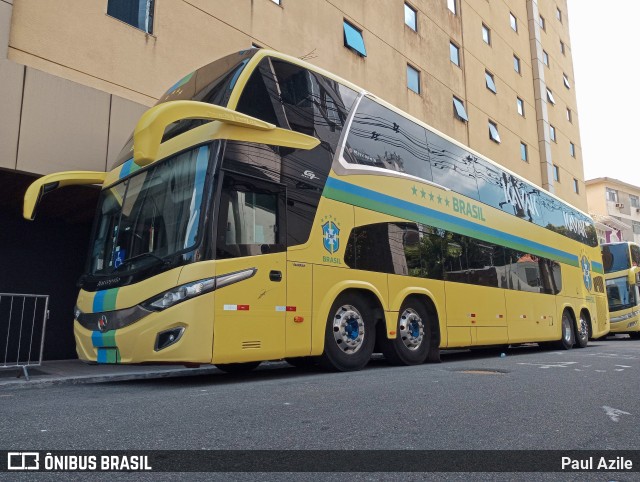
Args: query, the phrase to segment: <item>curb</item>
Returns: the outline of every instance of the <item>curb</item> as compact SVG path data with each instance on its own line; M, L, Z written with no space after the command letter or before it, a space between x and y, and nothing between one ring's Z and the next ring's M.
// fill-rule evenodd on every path
M0 382L0 391L7 389L45 388L50 386L61 385L70 385L111 382L180 377L204 375L215 373L222 373L215 366L201 368L181 368L173 370L159 371L148 371L117 374L86 375L76 376L45 376L38 375L32 378L28 381L23 378L18 380L12 381Z

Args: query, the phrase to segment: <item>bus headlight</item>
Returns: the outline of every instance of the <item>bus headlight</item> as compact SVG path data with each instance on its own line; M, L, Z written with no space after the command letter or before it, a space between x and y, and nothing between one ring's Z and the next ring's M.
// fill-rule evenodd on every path
M148 310L161 311L188 299L204 294L251 277L257 272L257 268L251 268L245 270L205 279L189 283L173 288L150 299L139 305Z
M215 290L216 286L216 277L190 283L176 287L146 301L140 304L142 307L149 310L160 311L186 300L211 291Z

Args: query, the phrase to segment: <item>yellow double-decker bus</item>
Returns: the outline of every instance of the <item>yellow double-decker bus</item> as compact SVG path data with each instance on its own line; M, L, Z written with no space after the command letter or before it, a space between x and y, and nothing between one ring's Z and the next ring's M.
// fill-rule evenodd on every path
M45 176L33 184L25 195L25 217L30 219L43 193L68 184L102 184L85 274L81 278L74 325L78 356L85 361L103 363L213 363L228 371L249 370L266 360L287 358L293 364L316 363L340 371L363 369L374 351L383 353L391 363L406 365L439 360L440 349L539 342L579 348L609 332L601 257L592 220L582 212L351 83L297 59L273 51L253 49L225 57L190 74L174 85L138 122L131 140L110 172L70 172Z
M640 276L640 245L630 242L620 242L602 244L602 256L605 274L606 286L610 316L610 330L612 334L619 333L627 333L633 338L640 338L640 294L639 290Z

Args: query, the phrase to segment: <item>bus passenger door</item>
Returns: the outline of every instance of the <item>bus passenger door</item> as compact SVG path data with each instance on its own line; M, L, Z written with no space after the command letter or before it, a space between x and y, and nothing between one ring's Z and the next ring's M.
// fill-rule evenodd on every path
M285 353L286 278L286 190L279 184L222 170L222 187L219 203L216 236L216 274L218 282L215 294L214 342L213 363L232 363L282 358ZM231 284L224 285L225 275L230 275Z
M287 300L285 325L286 339L286 345L285 349L287 357L307 356L311 354L312 304L312 264L288 261L287 266Z

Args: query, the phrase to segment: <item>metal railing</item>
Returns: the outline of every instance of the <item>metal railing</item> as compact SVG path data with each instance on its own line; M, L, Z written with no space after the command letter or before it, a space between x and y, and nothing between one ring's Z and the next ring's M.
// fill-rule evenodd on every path
M0 369L9 368L20 368L26 379L29 380L28 367L42 366L46 326L49 315L48 307L49 295L18 294L12 293L0 293Z

